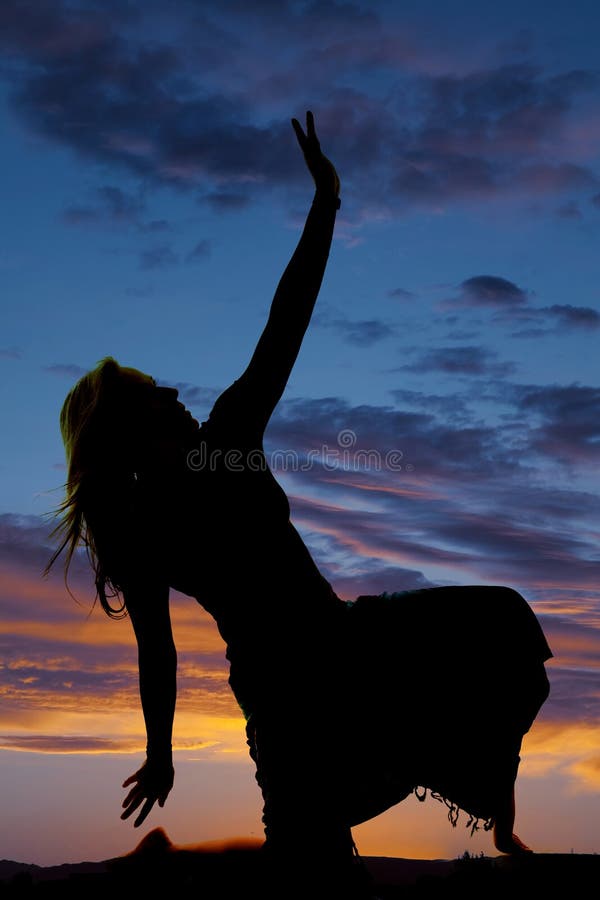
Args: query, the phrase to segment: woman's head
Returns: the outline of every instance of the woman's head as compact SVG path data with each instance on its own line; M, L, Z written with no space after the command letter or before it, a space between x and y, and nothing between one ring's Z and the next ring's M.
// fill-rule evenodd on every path
M127 517L138 472L148 468L165 469L174 464L185 440L199 426L178 400L176 389L158 386L152 377L132 368L122 367L113 357L106 357L77 382L66 397L60 415L60 428L65 448L67 467L66 496L58 511L62 520L52 534L59 533L64 540L48 564L46 572L65 548L67 552L65 566L66 573L78 543L85 545L96 576L96 586L101 605L109 615L123 614L123 606L116 610L110 605L108 597L116 595L122 587L127 561L127 543L131 541Z
M100 461L108 435L115 430L116 423L111 421L117 412L122 369L114 358L108 357L99 362L95 368L81 377L68 394L63 404L60 415L60 428L65 450L68 474L67 486L79 481L81 477L94 469Z

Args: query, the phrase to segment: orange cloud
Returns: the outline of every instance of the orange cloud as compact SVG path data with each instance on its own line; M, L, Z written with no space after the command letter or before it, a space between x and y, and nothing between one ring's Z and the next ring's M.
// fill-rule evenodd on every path
M546 777L554 772L569 776L572 789L579 791L600 791L600 758L597 753L600 742L600 723L579 723L538 720L524 739L521 755L522 759L520 774L527 777Z
M361 482L346 480L343 477L339 479L331 479L323 478L320 482L330 483L343 488L353 488L359 491L363 491L379 493L386 495L394 495L414 499L445 499L446 495L439 491L435 491L429 486L425 487L401 488L389 485L381 484L369 484Z
M570 770L573 775L588 788L594 788L600 792L600 755L596 755L585 758L574 763L570 766Z
M30 572L4 565L0 573L0 599L5 607L3 619L0 623L0 634L39 640L100 646L109 645L135 646L135 641L130 623L126 621L115 621L108 618L98 605L93 606L93 596L88 603L77 604L69 595L62 581L58 579L47 580L32 576ZM224 645L213 618L194 599L171 591L171 616L178 649L224 654ZM6 609L9 605L13 615L8 615Z
M557 616L575 617L582 622L593 626L598 624L598 602L596 598L573 597L571 589L562 588L558 589L560 593L564 594L564 598L548 600L538 600L535 604L536 609L539 613Z

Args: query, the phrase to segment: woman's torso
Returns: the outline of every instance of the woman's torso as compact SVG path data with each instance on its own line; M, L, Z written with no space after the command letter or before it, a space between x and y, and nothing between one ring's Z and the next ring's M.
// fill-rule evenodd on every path
M296 680L306 685L306 658L314 663L314 673L329 663L335 629L344 605L320 571L290 518L290 507L287 496L268 466L261 441L236 442L221 429L204 422L186 449L177 473L162 488L161 503L165 508L161 538L162 571L172 588L197 599L215 620L225 642L231 669L231 684L240 702L245 691L247 704L253 704L252 696L277 683L279 676L288 687Z

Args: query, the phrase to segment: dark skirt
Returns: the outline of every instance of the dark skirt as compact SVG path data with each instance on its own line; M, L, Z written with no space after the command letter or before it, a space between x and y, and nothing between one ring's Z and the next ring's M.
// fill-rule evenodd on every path
M489 828L502 799L511 791L517 772L521 743L549 692L544 662L552 656L539 623L523 596L510 589L493 586L436 588L364 597L342 605L336 627L328 639L329 653L305 656L303 677L282 684L267 703L259 705L248 721L248 741L265 801L264 818L267 832L293 820L300 829L318 822L351 827L373 818L414 792L421 798L427 790L447 804L453 824L462 809L476 828L480 820Z

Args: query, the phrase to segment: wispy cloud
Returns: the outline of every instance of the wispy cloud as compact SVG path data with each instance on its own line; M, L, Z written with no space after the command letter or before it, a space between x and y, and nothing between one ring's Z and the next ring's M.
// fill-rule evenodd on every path
M597 329L600 325L600 312L592 307L575 306L571 304L555 304L551 306L544 308L541 312L555 318L559 328L565 327L579 329Z
M406 371L419 373L438 372L461 376L476 376L499 377L511 374L515 369L515 365L510 362L497 362L497 353L479 346L466 346L437 348L432 350L416 351L418 357L414 362L398 367L398 371Z
M353 320L342 313L321 303L318 310L313 314L312 324L317 327L327 329L335 333L344 341L358 347L369 347L396 334L397 330L395 325L376 318L361 320Z
M113 185L104 185L95 189L94 194L95 203L91 205L68 206L63 213L63 220L69 224L80 225L107 223L112 227L116 224L141 226L140 218L145 208L145 201L140 193L133 194Z
M44 371L54 375L71 379L77 380L87 372L88 370L74 363L55 363L44 366Z
M505 278L495 275L480 275L471 277L461 282L455 295L442 301L439 305L441 309L455 310L465 308L490 313L492 322L497 326L509 327L513 337L543 336L564 333L565 328L574 331L594 330L600 326L600 311L592 307L569 304L553 304L549 306L540 306L534 304L535 294L533 290L524 288Z
M186 262L191 263L203 261L210 257L212 250L212 246L210 240L204 239L197 243L194 247L188 254L186 258Z
M23 351L21 349L14 347L5 347L0 349L0 358L17 360L22 359L23 355Z
M413 299L416 295L412 292L400 287L399 287L388 290L388 296L400 300L409 300Z
M140 253L139 262L141 269L148 270L164 269L176 265L179 261L179 257L169 244L162 244L146 250L144 250Z

